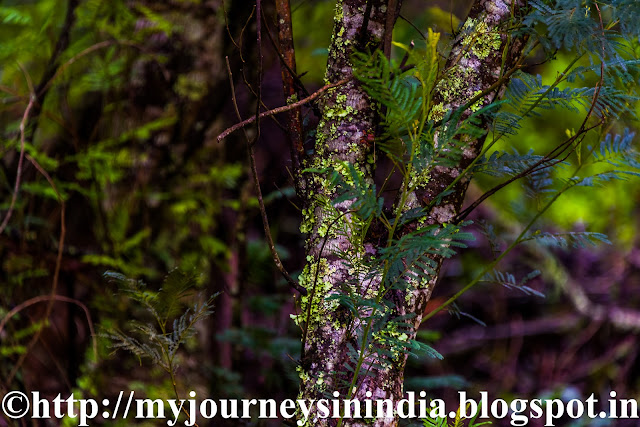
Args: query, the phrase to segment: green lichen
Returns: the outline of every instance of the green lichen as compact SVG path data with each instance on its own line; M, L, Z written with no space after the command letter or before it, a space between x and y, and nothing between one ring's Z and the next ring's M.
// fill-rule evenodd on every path
M416 174L415 170L411 175L409 183L409 187L412 189L416 189L425 187L429 183L430 169L424 169Z
M432 108L429 115L429 119L434 121L438 121L443 119L447 111L447 110L442 102L435 104Z
M462 45L466 48L479 59L485 59L491 54L499 50L501 45L501 39L500 35L497 31L491 30L485 22L474 19L468 19L463 26L463 32L465 31L469 33L462 39Z
M309 294L300 298L300 302L301 314L293 317L296 324L306 323L306 327L310 330L314 329L313 325L317 325L327 320L327 314L334 310L337 306L337 301L327 301L326 297L328 293L333 287L332 283L327 278L335 273L335 269L329 266L327 259L321 258L317 261L308 261L299 277L299 284L309 290Z
M300 232L304 234L312 233L315 222L315 215L313 215L313 210L309 208L305 208L301 210L303 219L300 226Z
M297 94L292 94L292 95L288 97L286 101L287 105L290 105L298 101L298 97Z
M334 16L334 20L337 22L342 22L342 21L344 17L343 6L343 1L341 0L336 2L336 8Z
M483 106L483 98L481 98L473 104L470 108L471 111L475 112L480 110ZM473 98L482 93L482 92L483 91L479 90L475 92L474 93L472 97Z
M300 379L304 382L308 382L310 378L309 377L308 373L302 369L302 367L298 365L297 367L296 365L296 370Z
M460 95L467 86L470 76L471 70L465 67L460 67L456 67L439 82L436 88L444 100L451 99L455 99L460 96Z
M339 94L335 97L333 105L326 104L323 111L323 117L328 120L339 118L343 118L347 117L351 115L355 112L354 108L346 105L347 98L347 94Z
M388 347L392 357L388 362L395 360L403 353L403 348L409 341L409 337L406 332L400 330L397 323L393 322L388 322L383 329L372 334L372 341L370 345L370 350L374 352L376 347Z

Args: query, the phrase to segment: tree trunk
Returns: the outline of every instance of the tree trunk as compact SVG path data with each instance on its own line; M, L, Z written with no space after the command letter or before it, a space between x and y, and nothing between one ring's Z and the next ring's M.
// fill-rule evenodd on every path
M303 331L303 351L299 373L301 381L300 397L308 401L335 397L338 391L340 399L391 399L394 403L403 398L403 373L407 357L402 352L372 353L357 363L358 356L377 340L377 344L384 346L383 336L391 336L407 342L414 338L422 319L424 309L437 279L437 275L424 284L415 283L409 290L387 292L381 289L381 275L368 276L361 266L379 257L379 237L374 237L376 227L364 224L352 214L353 199L334 203L338 196L326 173L319 172L328 167L344 173L352 164L354 173L368 183L373 181L374 160L369 137L377 130L379 106L373 103L356 80L352 79L332 90L323 98L322 117L318 127L315 150L306 166L313 171L304 173L306 197L301 231L308 234L306 245L307 263L300 277L300 284L307 288L308 295L301 298L299 315L295 318ZM474 4L461 33L457 36L446 64L446 73L435 90L432 118L437 121L448 111L464 105L476 95L492 87L520 57L524 43L501 30L520 10L522 3L508 0L481 0ZM339 0L337 4L326 75L327 84L353 77L351 56L354 51L381 48L387 53L391 30L400 7L399 2L382 0ZM479 154L483 140L465 141L465 150L459 165L451 168L438 167L397 211L427 206ZM371 308L359 307L361 316L356 316L335 297L351 293L366 297L381 292L389 311L384 319L398 319L410 315L413 328L409 334L399 334L367 321ZM452 193L431 209L426 218L426 225L449 223L459 211L469 180L460 180ZM396 425L396 415L372 420L344 419L342 425ZM306 425L337 425L339 419L312 411ZM489 104L500 93L498 87L474 103L474 110ZM395 239L412 230L404 229L395 233ZM441 259L434 258L438 272ZM461 119L471 115L468 110ZM420 177L406 176L414 180Z

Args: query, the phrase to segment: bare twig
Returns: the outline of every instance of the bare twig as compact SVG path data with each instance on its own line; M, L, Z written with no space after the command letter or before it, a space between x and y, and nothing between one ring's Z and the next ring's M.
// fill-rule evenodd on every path
M75 20L75 10L79 4L79 0L69 0L65 20L52 55L49 60L44 73L38 85L34 88L27 73L24 69L31 95L20 126L21 152L19 157L18 168L15 190L12 199L12 203L3 223L0 227L0 232L6 227L18 194L26 141L31 141L35 132L39 116L51 82L59 70L57 62L60 56L68 47L71 28ZM56 194L61 206L61 224L55 268L49 302L43 319L48 319L51 313L56 296L59 278L66 231L65 224L65 203L49 174L30 155L25 156L33 165L47 180ZM39 340L43 328L39 328L34 334L27 347L27 351L22 354L7 377L6 384L10 384L34 345ZM28 126L28 134L26 129Z
M276 0L276 6L278 25L278 40L283 53L278 52L282 60L281 74L282 78L284 97L288 100L297 95L296 85L299 80L296 73L296 68L295 51L293 41L293 36L290 0ZM301 109L290 110L287 115L287 119L289 131L290 147L293 168L294 182L297 191L299 195L304 187L303 177L300 171L302 161L304 156L304 152Z
M56 294L58 285L65 239L66 232L65 219L65 203L54 182L48 173L29 155L25 155L32 164L45 178L49 183L56 194L61 207L60 222L60 230L57 253L53 281L51 291L49 297L50 299L45 312L44 319L48 319L50 317L54 302L56 298ZM43 328L39 328L33 336L27 348L28 350L23 353L13 368L6 382L10 384L15 375L29 353L29 349L33 347L40 337Z
M10 206L0 226L0 234L4 231L13 212L19 191L21 180L23 162L24 158L26 141L30 142L35 131L35 126L47 93L53 81L59 74L62 69L57 67L56 63L62 53L67 47L69 43L69 34L75 18L75 10L79 4L78 0L69 0L65 19L62 30L56 43L53 54L50 58L44 73L36 88L34 87L26 70L19 64L26 78L30 92L29 102L26 109L20 124L20 141L21 145L16 175L16 180ZM77 59L80 55L69 60L65 67ZM28 135L25 129L29 127Z
M97 340L90 312L86 305L80 301L76 299L61 295L43 295L31 298L19 304L12 309L4 316L0 322L0 333L2 333L7 322L15 315L25 309L33 305L46 301L54 300L74 304L81 308L84 311L88 326L92 339L92 345L95 358L98 358Z
M394 24L395 24L397 15L399 12L401 5L401 0L388 0L387 13L385 26L385 30L383 42L383 51L386 57L390 59L391 51L392 37Z
M368 26L370 18L373 5L373 0L367 0L365 10L363 16L363 20L359 32L357 40L358 45L357 45L360 49L364 49L367 41L368 33Z
M262 21L261 16L261 10L262 0L256 0L256 33L257 49L258 63L257 86L257 91L256 96L257 100L255 118L256 116L256 134L255 141L259 141L261 128L260 125L260 110L262 98L261 93L263 66L262 39L261 35L262 31L261 26Z
M14 189L9 208L0 226L0 234L4 231L12 215L20 188L23 163L25 152L25 128L32 109L36 100L35 94L32 91L27 107L24 112L21 122L19 126L20 132L20 151L17 168Z
M59 68L57 63L60 56L67 48L69 44L71 29L75 20L75 11L79 4L79 0L69 0L64 23L53 52L38 85L34 89L27 74L31 94L30 101L20 126L21 142L21 152L18 167L18 175L20 177L25 145L25 141L31 142L37 126L39 116L52 80L57 74ZM45 313L44 319L48 319L52 310L58 285L60 271L66 231L65 226L65 204L53 181L47 172L31 156L26 157L47 180L56 194L61 206L61 224L55 268L50 296L50 300ZM41 336L42 328L39 328L34 334L25 351L13 367L5 383L10 384L32 348ZM17 178L16 187L13 197L17 197L20 182ZM5 218L4 226L0 226L0 231L6 226L7 218ZM25 129L28 125L28 133Z
M296 88L304 93L305 97L310 95L310 94L304 85L299 76L295 70L296 67L291 67L290 63L295 64L295 50L294 53L293 61L289 60L284 57L289 54L287 52L283 53L274 39L263 11L263 18L266 28L266 33L271 43L281 62L281 65L285 67L289 73L291 77L295 82ZM277 0L278 2L283 1L290 3L289 0ZM281 46L283 43L279 36L279 42ZM292 37L292 27L291 30L291 38ZM278 27L279 32L281 27ZM291 39L293 42L293 38Z
M419 33L422 39L426 41L428 39L427 38L423 32L411 21L407 18L401 14L399 14L399 18L400 18L409 24L415 31ZM450 15L453 16L453 14Z
M303 295L307 295L307 290L291 277L283 265L278 254L270 231L270 227L262 194L253 149L253 145L247 137L247 147L251 171L254 183L262 220L265 234L272 256L274 262L283 276L291 286ZM259 61L258 84L258 106L256 112L256 124L257 130L254 142L260 138L260 113L259 109L260 99L260 90L262 74L262 61L260 15L261 0L257 0L257 20L258 24L257 28L258 32L257 36ZM234 104L239 119L241 118L234 98Z
M295 289L303 295L307 295L307 290L291 277L284 267L277 252L272 238L260 187L258 177L258 175L252 148L252 143L244 126L255 121L264 113L252 116L252 120L238 128L242 128L246 138L252 175L256 189L257 197L260 208L265 234L274 262L276 266L288 283ZM241 120L241 117L237 103L233 81L233 77L228 58L226 56L226 62L231 88L232 100L238 119Z
M289 105L278 107L274 109L260 113L258 117L262 118L281 113L297 108L305 104L313 101L325 92L331 89L342 85L353 79L353 77L349 77L341 80L335 83L326 85L318 90L308 97ZM253 116L232 126L225 130L217 137L218 141L222 141L224 139L230 134L256 121L256 116Z

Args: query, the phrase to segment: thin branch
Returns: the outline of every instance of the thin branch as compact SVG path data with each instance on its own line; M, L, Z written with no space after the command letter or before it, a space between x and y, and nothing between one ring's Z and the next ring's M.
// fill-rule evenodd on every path
M392 38L394 25L401 6L401 0L388 0L387 11L385 26L385 30L383 42L383 51L386 57L390 59L391 52Z
M19 191L21 181L22 169L24 159L26 140L31 141L33 135L35 131L36 124L48 90L54 80L62 69L58 68L56 64L57 60L69 44L69 34L75 18L75 10L79 4L79 0L69 0L65 20L53 53L49 60L44 73L38 85L34 88L30 78L25 69L19 64L27 80L31 95L20 125L20 139L21 145L16 175L16 180L10 206L0 226L0 234L4 231L12 215ZM71 58L65 66L69 66L79 56ZM28 126L28 136L26 131Z
M75 20L75 10L79 4L79 0L69 0L67 4L67 9L65 19L53 52L48 62L41 80L36 89L36 95L38 98L38 104L42 107L44 98L49 87L49 83L58 70L57 62L60 56L68 47L70 40L70 35L71 29Z
M14 189L9 208L0 226L0 234L4 231L12 215L20 188L22 174L22 170L25 152L25 127L36 100L35 94L32 93L28 104L25 110L19 127L20 131L20 151L17 168Z
M56 260L52 286L49 298L50 299L45 312L44 319L48 319L51 314L56 296L60 273L66 231L65 220L65 203L50 175L40 166L38 162L29 155L25 155L32 164L45 178L49 183L56 194L61 207L60 222L60 230ZM27 347L27 351L22 354L18 361L14 366L6 382L10 384L18 370L22 365L30 350L40 337L43 328L39 328L35 333Z
M79 4L79 0L68 0L67 9L65 19L53 52L49 59L44 72L38 84L34 90L35 98L36 96L35 106L29 118L29 125L26 140L31 142L35 133L38 123L38 119L48 92L50 86L50 82L55 75L59 67L58 61L63 52L66 50L70 42L70 35L71 29L75 20L75 11Z
M256 111L255 115L256 119L256 134L255 141L259 141L261 128L260 123L260 110L262 98L261 93L263 70L262 36L261 35L262 31L261 26L262 21L261 16L261 10L262 0L256 0L256 34L258 63L257 86L257 96Z
M268 219L260 185L259 178L253 148L253 144L248 137L246 130L245 135L247 143L247 149L250 162L250 166L256 192L265 234L272 256L274 262L283 276L291 286L303 295L307 295L307 290L291 277L284 267L278 254L271 233ZM262 60L260 14L261 0L256 0L256 6L258 57L259 64L258 75L258 100L255 118L257 130L254 142L260 138L260 91L262 75ZM234 90L232 87L233 100L238 119L241 119L235 96ZM232 75L227 61L229 76L232 83Z
M400 18L409 24L415 31L419 33L422 39L426 41L428 39L427 38L423 32L411 21L407 18L401 14L399 14L399 18Z
M262 118L285 112L299 107L305 104L313 101L325 92L331 89L345 84L354 78L352 77L348 77L335 83L326 85L311 95L297 102L284 106L278 107L274 109L260 113L258 117ZM253 116L230 127L221 133L217 138L219 142L226 138L230 134L256 121L256 116Z
M0 322L0 332L1 334L7 323L14 315L33 305L46 301L54 300L74 304L81 308L84 311L88 326L92 339L92 344L94 355L97 361L98 355L97 340L90 312L86 305L80 301L76 299L61 295L43 295L31 298L21 303L13 308L4 316Z
M21 177L25 146L27 140L31 142L37 126L39 116L51 82L59 69L57 63L60 56L68 47L71 29L75 20L75 11L79 4L79 0L69 0L64 23L55 46L54 51L49 60L39 84L34 89L27 73L27 79L31 93L30 100L20 125L21 145L21 151L19 159L17 177ZM51 314L56 295L59 279L66 231L65 224L65 203L48 173L30 155L25 156L33 165L47 180L56 194L61 206L61 215L60 220L61 226L58 244L58 248L52 286L50 294L50 299L43 319L48 319ZM27 350L20 357L7 377L6 384L10 384L27 357L31 349L39 339L43 328L39 328L35 333L27 346ZM0 232L6 227L18 193L20 180L16 178L16 185L10 209L0 228ZM28 135L26 129L28 125Z
M367 0L367 1L363 17L363 21L360 28L358 36L358 45L357 45L360 49L364 49L366 45L368 32L368 26L371 14L373 4L373 0Z
M278 269L289 284L295 289L303 295L307 295L307 290L291 277L284 267L277 252L272 238L260 187L258 177L258 175L252 148L252 144L244 125L237 127L243 129L247 143L252 175L256 189L257 197L260 208L266 238L275 264ZM228 58L226 56L226 62L229 78L233 103L236 114L241 121L241 116L239 110L235 94L235 89L233 85L233 77ZM253 116L250 123L256 120L256 116ZM258 117L265 113L261 113Z
M291 14L290 0L276 0L276 6L278 25L278 38L280 46L283 50L284 54L280 53L279 49L276 49L281 59L281 72L284 96L288 100L297 95L296 85L299 80L296 73L296 63ZM296 189L299 195L304 187L303 177L300 171L302 162L304 157L303 132L301 110L298 108L288 112L287 117L289 130L288 134L290 142L290 149L293 168L294 181ZM270 40L271 38L270 32L268 32Z
M278 47L272 35L267 21L265 17L263 11L263 17L266 28L266 32L269 39L276 53L277 53L282 65L286 68L290 75L295 81L297 88L303 92L305 96L309 96L310 94L304 85L300 78L300 77L294 69L296 67L291 67L284 55ZM288 0L277 0L277 2L283 1L288 3L290 8L290 4ZM293 60L295 64L295 55ZM292 35L292 28L291 33Z

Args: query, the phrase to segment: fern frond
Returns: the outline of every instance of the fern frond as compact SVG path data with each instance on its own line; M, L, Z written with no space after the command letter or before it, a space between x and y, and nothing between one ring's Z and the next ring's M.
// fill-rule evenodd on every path
M196 332L194 327L197 322L212 314L213 302L217 293L202 303L197 302L176 318L181 311L182 298L187 295L196 283L196 275L185 273L175 268L165 277L162 289L158 292L151 292L145 289L145 284L140 281L128 278L120 273L109 271L103 273L106 278L119 284L124 291L135 301L143 303L143 307L155 318L157 324L151 324L136 320L129 322L129 335L119 331L111 331L103 335L114 341L113 348L127 350L139 358L148 357L155 363L159 364L168 372L175 370L176 366L174 359L177 351L184 342ZM170 318L175 318L172 325L172 330L168 331L166 326Z
M188 273L176 268L170 271L164 279L163 283L155 303L154 307L156 311L162 314L163 323L166 324L169 318L172 318L180 314L182 301L185 297L191 294L198 280L198 276L194 273Z
M388 247L380 249L380 260L389 263L388 275L385 279L387 287L407 285L403 277L415 279L424 279L428 280L434 276L437 265L433 259L437 257L448 258L455 254L455 248L466 248L465 241L470 241L475 239L471 233L461 232L460 227L451 225L443 226L430 226L405 235ZM469 225L465 222L464 226Z
M17 8L1 6L0 9L0 23L8 25L29 25L32 23L32 19L30 15L22 11Z
M527 197L534 198L543 197L553 193L555 182L552 176L552 168L541 168L529 174L525 178L525 193Z
M531 27L542 24L544 31L537 32L544 47L558 49L563 48L584 51L597 46L593 40L598 39L601 33L596 21L592 19L587 5L581 0L556 0L553 8L540 0L531 0L529 3L534 10L524 20L524 24Z
M614 21L618 21L623 33L627 33L636 37L640 36L640 27L637 22L640 22L640 3L636 0L609 0L602 2L604 10L611 13L611 19Z
M611 242L605 234L593 232L564 232L558 233L544 232L538 231L526 234L521 238L519 242L535 241L535 242L544 246L564 248L565 249L570 247L579 248L594 247L601 243L612 244Z
M375 217L379 217L382 213L383 199L376 196L377 193L375 185L366 181L363 173L359 171L350 163L346 163L338 169L333 169L330 179L338 195L333 201L334 206L347 201L352 201L350 207L361 219L366 220Z
M354 70L354 75L360 82L371 98L387 108L386 125L398 133L414 128L419 118L423 103L421 81L406 73L399 73L399 70L392 70L388 60L381 51L377 50L370 56L363 53L355 54L353 58Z
M580 178L578 177L574 177L567 180L559 180L565 182L566 182L573 187L600 187L611 181L626 181L630 176L640 177L640 172L636 172L624 170L613 170L610 171L599 173L589 176Z
M598 95L593 111L596 116L601 118L618 117L629 110L637 98L622 90L618 89L613 85L604 85L598 89L593 87L565 88L552 87L542 84L542 79L540 75L534 76L525 73L519 72L509 85L505 97L505 106L496 116L494 122L494 131L506 134L516 134L520 126L520 121L526 117L539 115L539 110L547 110L559 108L575 112L589 110L598 90Z
M494 271L486 274L481 281L491 283L498 284L510 289L520 290L527 295L534 295L545 298L544 294L531 288L525 284L534 278L537 277L542 273L538 270L534 270L519 281L515 277L512 273L495 270Z
M114 331L114 332L102 335L113 341L111 345L114 350L122 349L128 351L140 359L145 358L149 358L154 363L158 364L164 368L166 365L166 360L162 357L161 353L157 347L140 341L133 337L125 334L119 331Z
M461 317L465 317L471 320L479 325L483 327L487 326L485 322L474 316L469 313L462 311L456 302L454 302L447 307L447 309L449 314L456 316L459 320Z
M608 134L601 143L599 150L594 150L594 163L606 162L616 167L628 167L634 169L640 169L640 153L632 145L635 136L635 132L631 132L626 128L623 135L614 135ZM590 152L593 147L588 147Z
M520 155L514 147L513 153L495 151L487 158L485 157L478 161L473 171L483 173L491 176L498 177L508 177L517 175L529 169L529 168L542 160L543 156L533 154L533 148L526 154Z

